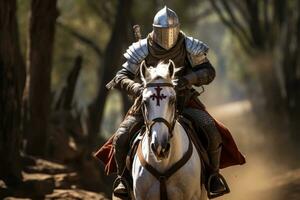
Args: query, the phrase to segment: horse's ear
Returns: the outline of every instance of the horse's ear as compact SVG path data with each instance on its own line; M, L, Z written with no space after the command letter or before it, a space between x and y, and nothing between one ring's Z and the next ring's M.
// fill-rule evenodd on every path
M171 60L169 60L169 64L168 67L170 78L173 79L175 74L175 65L173 61Z
M145 60L143 60L140 66L140 73L141 79L145 84L146 80L146 79L149 75L148 67L146 65Z

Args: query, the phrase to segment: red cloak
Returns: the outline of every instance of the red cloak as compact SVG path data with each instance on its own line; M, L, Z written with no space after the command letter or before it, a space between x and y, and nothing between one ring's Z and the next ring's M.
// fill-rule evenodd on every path
M220 169L235 165L241 165L245 163L245 158L240 152L238 149L230 132L223 124L214 119L217 127L221 135L223 144L222 149L220 161ZM114 158L113 141L114 135L93 155L96 157L101 161L103 162L105 166L105 171L107 175L116 171L116 164ZM203 110L209 114L206 110L202 103L196 99L190 99L192 100L188 103L188 107L196 108L199 109Z

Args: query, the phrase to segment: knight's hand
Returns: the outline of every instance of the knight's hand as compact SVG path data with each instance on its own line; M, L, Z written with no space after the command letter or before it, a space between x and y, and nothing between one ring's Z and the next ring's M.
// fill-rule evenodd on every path
M185 89L189 86L189 82L185 77L181 77L181 78L175 80L174 82L175 86L175 90L178 91L184 90Z
M138 83L133 83L132 86L131 85L133 95L136 97L140 96L142 94L143 90L144 89L142 84Z

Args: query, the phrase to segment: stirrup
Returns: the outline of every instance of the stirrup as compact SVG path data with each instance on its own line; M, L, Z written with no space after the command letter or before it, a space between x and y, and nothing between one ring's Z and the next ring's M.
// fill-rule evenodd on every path
M113 196L114 196L121 199L130 199L130 195L129 186L125 178L124 178L120 176L118 176L115 180L113 184ZM115 192L115 190L120 183L122 183L124 186L126 191L125 193L121 193Z
M216 198L225 194L230 193L230 189L224 177L220 174L212 174L214 175L210 175L207 183L207 195L209 199L211 199ZM214 176L217 175L221 180L225 187L225 190L221 192L217 193L212 193L210 189L211 181L212 177Z

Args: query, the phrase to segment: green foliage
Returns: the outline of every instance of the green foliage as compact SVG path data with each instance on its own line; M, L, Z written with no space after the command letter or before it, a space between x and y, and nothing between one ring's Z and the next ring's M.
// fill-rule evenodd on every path
M105 107L104 116L102 123L102 127L101 134L102 137L107 138L111 136L116 130L116 128L120 125L122 118L123 120L122 110L122 106L121 97L120 93L114 90L114 91L111 92L107 99Z
M27 39L28 37L29 17L30 1L18 0L17 9L17 13L19 33L21 49L24 59L26 56Z
M209 58L217 70L217 79L207 88L203 98L212 104L217 104L232 100L232 98L240 97L244 95L244 89L241 83L246 73L243 65L249 61L241 55L235 56L240 53L240 47L237 41L231 37L231 33L227 31L216 15L211 11L210 4L206 1L193 1L195 0L182 1L176 0L165 4L175 11L179 17L182 29L186 34L199 39L206 43L210 46ZM60 26L56 26L53 67L52 70L52 91L58 91L64 85L67 75L73 66L75 57L79 54L83 55L83 67L76 87L75 98L78 105L85 109L95 97L99 85L98 74L98 70L101 70L102 57L96 54L95 51ZM58 22L63 24L67 27L92 41L103 51L109 40L116 13L117 1L91 0L87 1L83 0L66 0L62 1L58 1L59 15ZM152 23L155 13L165 5L154 1L139 1L135 0L132 9L132 20L131 25L136 24L140 24L143 37L146 37L148 33L152 31ZM121 120L122 105L118 92L114 92L108 96L105 109L105 113L102 132L107 136L115 130ZM26 54L26 48L28 28L28 17L30 1L25 1L19 0L19 8L18 12L22 49L25 57ZM133 36L128 41L134 41Z
M77 102L83 107L88 105L95 96L98 88L97 71L100 67L101 59L96 55L94 51L80 41L58 26L57 28L55 45L54 62L52 74L52 84L53 90L56 90L62 86L69 71L73 65L74 59L77 54L82 54L84 60L82 69L76 91ZM102 49L104 49L110 36L110 27L99 18L87 3L86 1L70 1L60 1L59 5L60 15L58 21L63 23L72 29L93 41L96 44Z

